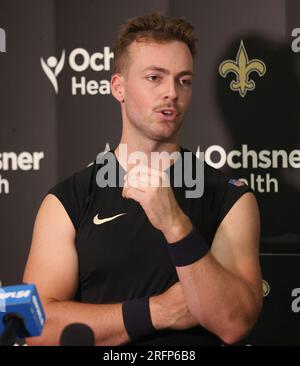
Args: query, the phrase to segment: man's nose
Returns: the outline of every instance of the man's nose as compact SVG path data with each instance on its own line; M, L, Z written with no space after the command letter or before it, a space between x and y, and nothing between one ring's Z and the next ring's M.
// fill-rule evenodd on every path
M165 99L173 100L177 100L178 98L178 94L176 82L177 81L171 80L166 83L166 88L164 94L164 99L167 100Z

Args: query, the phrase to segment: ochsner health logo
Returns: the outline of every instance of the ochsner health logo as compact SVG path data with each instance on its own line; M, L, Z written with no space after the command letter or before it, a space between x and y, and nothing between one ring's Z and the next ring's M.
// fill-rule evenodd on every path
M43 58L41 56L41 65L45 73L49 79L53 86L56 93L57 95L58 93L58 86L57 77L62 70L64 66L65 60L65 50L63 50L59 62L55 56L52 56L48 57L47 61L45 62Z
M87 50L83 48L76 48L72 50L67 55L64 49L59 60L54 56L49 56L46 62L41 56L41 65L43 70L54 87L56 94L58 94L58 84L57 77L64 67L65 64L71 71L70 83L66 80L66 86L71 88L71 95L106 95L110 94L110 81L107 74L111 69L114 55L109 46L104 46L103 50L91 53ZM95 76L91 81L85 73L88 70L92 70ZM93 75L93 73L88 72L88 75Z

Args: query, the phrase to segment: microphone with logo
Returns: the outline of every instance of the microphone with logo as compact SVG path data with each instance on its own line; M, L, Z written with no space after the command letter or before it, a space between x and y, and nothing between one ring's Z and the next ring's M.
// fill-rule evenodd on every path
M85 324L79 323L73 323L68 325L67 325L62 332L60 340L60 346L95 346L95 337L93 332L91 328Z
M24 284L20 285L3 287L0 288L0 302L1 306L0 313L0 346L11 346L15 344L17 338L33 337L38 336L41 334L45 321L45 314L43 310L42 305L37 292L36 286L32 284Z

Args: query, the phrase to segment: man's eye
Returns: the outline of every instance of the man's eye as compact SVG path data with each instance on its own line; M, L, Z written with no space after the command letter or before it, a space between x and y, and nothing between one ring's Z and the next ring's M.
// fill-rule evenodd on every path
M180 79L179 81L180 85L185 86L190 86L192 84L192 80L190 79Z
M157 81L158 80L158 76L154 75L149 75L151 76L147 76L147 80L152 81Z

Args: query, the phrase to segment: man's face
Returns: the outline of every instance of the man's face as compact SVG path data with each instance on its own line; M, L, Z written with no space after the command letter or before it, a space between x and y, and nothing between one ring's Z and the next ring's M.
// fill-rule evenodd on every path
M192 93L192 82L193 60L189 49L183 42L175 41L163 44L151 42L133 42L129 47L129 59L128 66L123 75L123 89L124 93L123 116L126 119L127 125L135 129L142 135L148 138L156 141L169 140L175 137L176 133L180 128L186 111L191 99Z

